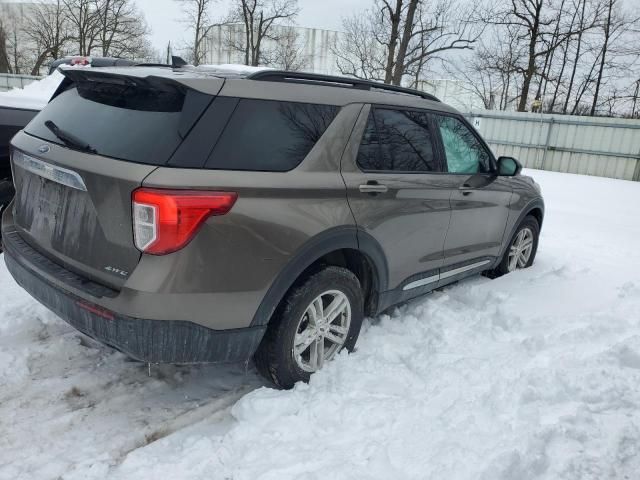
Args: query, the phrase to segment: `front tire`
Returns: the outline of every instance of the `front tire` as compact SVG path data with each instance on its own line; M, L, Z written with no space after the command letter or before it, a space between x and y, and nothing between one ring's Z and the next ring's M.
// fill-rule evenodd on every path
M353 351L363 320L363 296L358 278L350 271L342 267L329 266L311 275L291 289L276 311L255 356L255 363L260 373L279 387L289 389L298 381L308 381L312 373L320 369L338 353L343 349Z
M511 239L509 244L499 265L493 272L495 278L519 269L529 268L534 262L537 251L540 229L539 223L535 217L528 215L522 221Z

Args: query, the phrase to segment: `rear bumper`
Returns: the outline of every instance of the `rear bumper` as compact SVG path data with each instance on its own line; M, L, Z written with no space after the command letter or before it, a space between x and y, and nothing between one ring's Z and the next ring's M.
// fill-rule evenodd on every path
M91 303L49 282L38 270L54 268L64 270L36 252L19 242L15 232L5 235L5 264L17 283L37 300L79 331L140 361L154 363L182 363L235 362L246 361L252 356L261 341L266 327L256 327L226 330L214 330L188 321L140 319L118 314ZM58 279L65 272L55 272ZM71 282L73 273L66 271Z

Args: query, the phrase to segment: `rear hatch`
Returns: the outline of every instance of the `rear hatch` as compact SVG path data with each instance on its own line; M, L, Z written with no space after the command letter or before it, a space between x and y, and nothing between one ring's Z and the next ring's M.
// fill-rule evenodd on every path
M67 77L49 105L32 120L21 135L14 138L13 167L17 194L14 207L14 221L21 236L34 248L72 271L116 289L122 286L139 261L141 255L134 245L131 202L132 193L154 169L166 164L214 97L188 88L167 76L141 76L78 70L64 73ZM222 87L223 80L211 79Z

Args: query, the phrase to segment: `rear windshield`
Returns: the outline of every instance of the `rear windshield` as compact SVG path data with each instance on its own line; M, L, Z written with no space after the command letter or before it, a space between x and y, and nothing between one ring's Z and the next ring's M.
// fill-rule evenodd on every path
M54 143L64 144L44 123L51 120L61 130L81 140L95 150L97 154L135 162L156 165L164 165L181 142L179 132L183 106L185 101L185 94L176 88L168 88L164 90L128 85L92 82L79 82L60 94L41 112L33 119L25 129L27 133Z

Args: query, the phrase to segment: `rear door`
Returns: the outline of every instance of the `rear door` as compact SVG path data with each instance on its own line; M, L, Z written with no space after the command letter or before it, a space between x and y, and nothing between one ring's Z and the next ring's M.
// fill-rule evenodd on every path
M70 269L91 279L116 288L122 285L138 263L140 255L134 244L131 211L131 198L133 190L142 184L143 180L160 165L166 164L201 112L206 108L213 97L196 95L202 104L194 109L191 91L175 83L114 76L105 77L95 74L89 80L67 81L65 88L14 140L13 167L17 193L14 206L14 219L20 235L34 248ZM62 139L52 131L50 122L54 123L66 139ZM70 140L69 136L91 147L84 149Z
M373 237L382 247L388 263L390 289L400 288L418 293L422 287L437 281L438 270L443 261L443 249L450 218L450 188L446 177L439 174L442 168L437 151L433 126L426 112L418 110L365 106L354 132L363 136L355 159L343 159L342 172L347 188L349 204L353 212L358 227Z
M451 222L444 248L445 266L456 271L458 267L474 269L483 267L499 254L508 216L512 190L510 183L506 178L495 175L494 162L491 152L481 140L476 132L460 117L453 115L433 114L446 161L447 177L452 186L451 203ZM443 278L448 275L443 272Z

